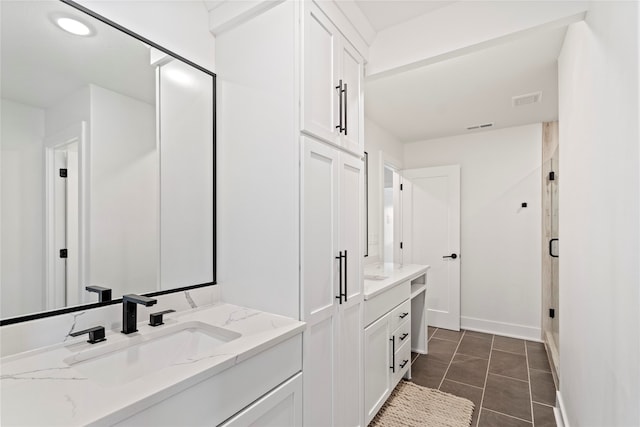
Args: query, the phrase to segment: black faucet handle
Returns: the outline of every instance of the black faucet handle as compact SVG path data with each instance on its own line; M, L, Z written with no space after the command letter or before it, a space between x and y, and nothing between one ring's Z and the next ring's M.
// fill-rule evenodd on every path
M88 343L93 344L104 341L106 341L105 332L105 328L102 326L98 326L76 332L68 334L73 337L79 336L85 334L89 333L89 338Z
M112 297L112 290L109 288L99 286L95 285L90 285L92 286L86 286L85 289L90 292L93 292L98 293L99 298L99 302L106 302L111 301Z
M163 319L163 315L166 314L171 313L176 311L173 309L169 309L167 310L166 310L150 314L149 323L149 325L154 327L157 326L164 324Z

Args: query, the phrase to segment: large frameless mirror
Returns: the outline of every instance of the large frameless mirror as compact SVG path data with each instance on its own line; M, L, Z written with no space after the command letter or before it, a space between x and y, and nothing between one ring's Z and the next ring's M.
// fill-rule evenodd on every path
M189 287L215 284L215 74L70 2L48 1L1 1L1 11L1 111L1 273L0 292L2 324L7 324L99 302L101 288L109 288L114 300L127 293L159 294Z

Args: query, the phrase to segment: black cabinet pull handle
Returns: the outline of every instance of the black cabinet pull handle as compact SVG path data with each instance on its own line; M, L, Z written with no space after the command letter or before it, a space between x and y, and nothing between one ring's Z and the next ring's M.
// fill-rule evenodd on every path
M408 312L404 312L398 316L402 319L403 319L408 315L410 314Z
M404 333L401 337L400 335L400 340L402 341L407 338L408 334L409 335L408 333Z
M348 262L347 257L347 250L345 250L344 253L344 301L347 302L348 287L347 278L348 278L347 271ZM346 88L346 83L345 86Z
M400 367L401 369L405 367L408 362L408 360L403 360L403 361L400 365Z
M342 304L342 253L340 252L339 256L334 257L339 260L339 291L337 297L336 295L336 299L339 299L339 303Z
M335 87L338 91L339 97L339 125L335 127L338 129L340 134L344 129L343 126L343 97L344 89L341 87L343 86L342 79L339 80L339 85Z
M389 340L392 342L392 366L390 366L390 369L392 369L392 372L395 373L395 336L391 336L393 337Z
M348 128L348 113L347 102L348 94L347 83L345 83L344 86L344 135L346 136L348 133L347 126Z
M558 258L560 256L558 255L554 255L552 251L552 246L554 241L559 241L559 239L557 238L553 238L549 240L549 255L552 257Z
M453 253L452 254L447 256L443 256L443 258L450 258L455 259L459 256L457 254Z

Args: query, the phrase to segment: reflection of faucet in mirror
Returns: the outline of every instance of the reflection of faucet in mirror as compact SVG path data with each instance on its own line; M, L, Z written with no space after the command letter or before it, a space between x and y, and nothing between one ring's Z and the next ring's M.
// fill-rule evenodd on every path
M122 297L123 302L122 323L122 333L127 334L137 332L137 303L148 307L157 303L157 300L152 298L133 294L127 294Z
M99 286L93 285L91 286L86 286L85 289L90 292L98 293L98 298L99 296L98 302L104 302L111 301L112 295L112 289Z

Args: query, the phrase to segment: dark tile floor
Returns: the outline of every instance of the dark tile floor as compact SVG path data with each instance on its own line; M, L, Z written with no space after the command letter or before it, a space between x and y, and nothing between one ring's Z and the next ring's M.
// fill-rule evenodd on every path
M412 381L417 384L447 392L474 401L475 407L471 427L507 427L511 426L556 427L553 411L555 403L555 388L544 345L540 343L470 331L459 332L429 327L429 355L413 354L412 373Z

